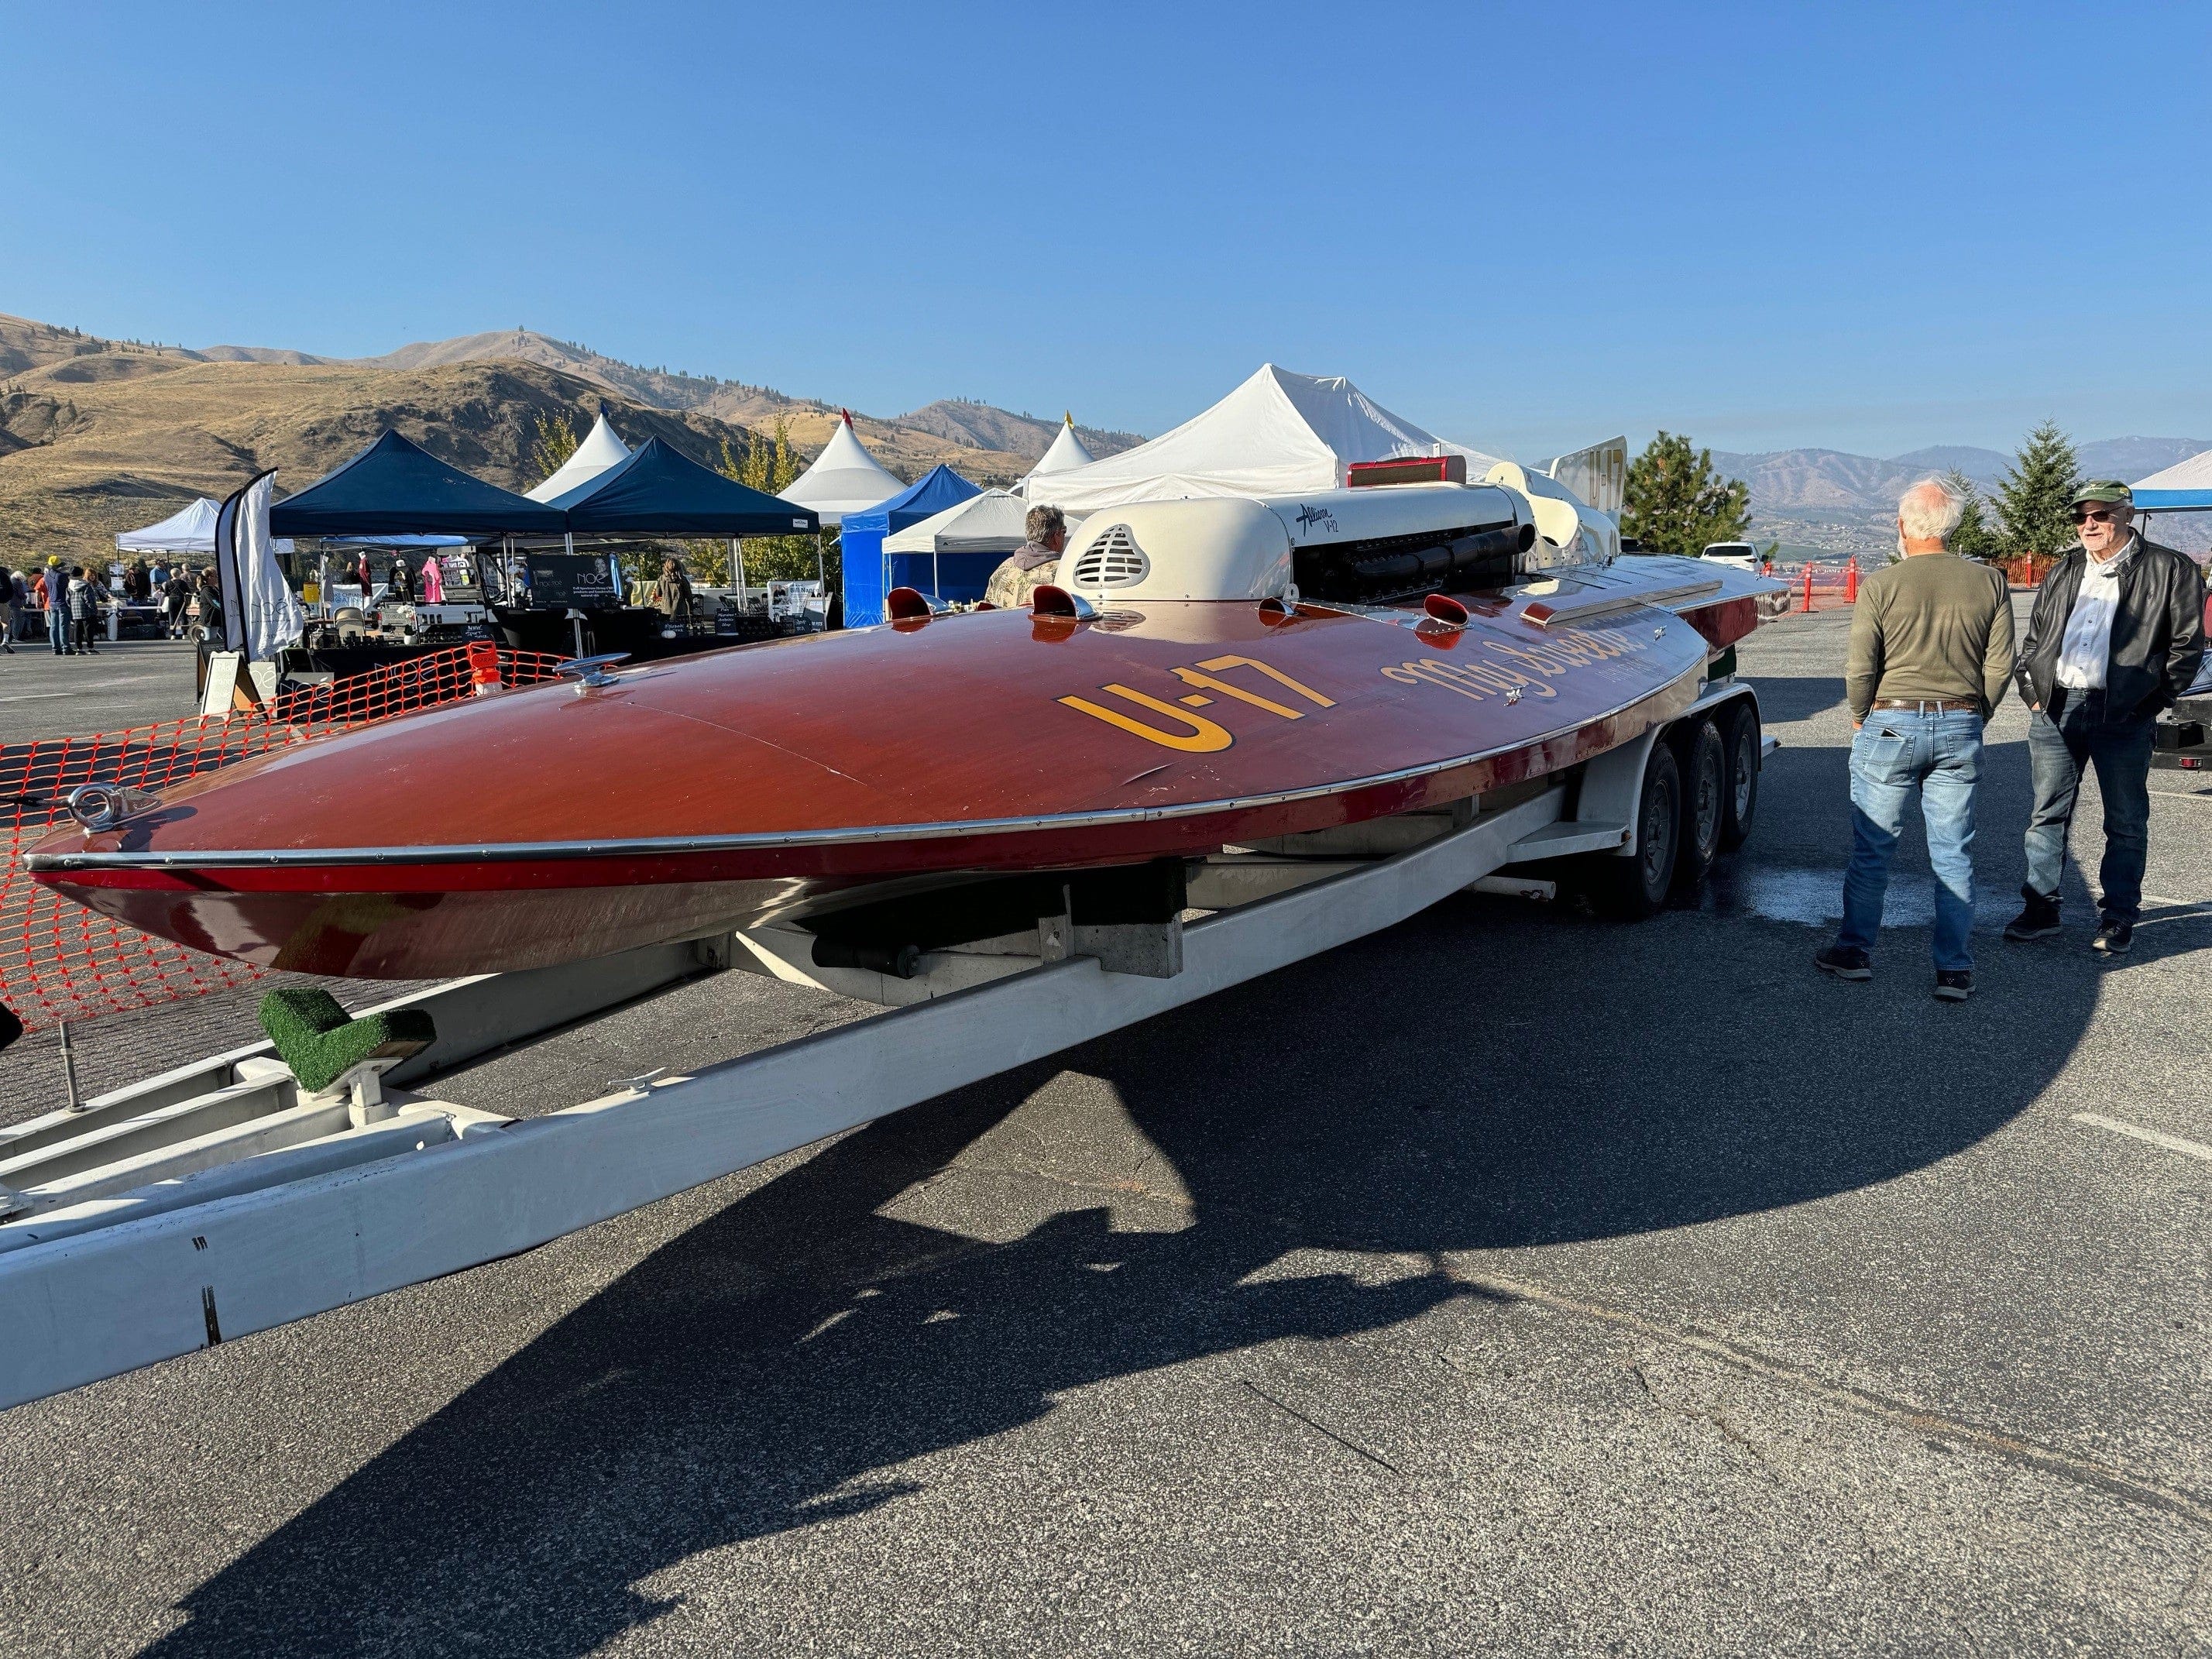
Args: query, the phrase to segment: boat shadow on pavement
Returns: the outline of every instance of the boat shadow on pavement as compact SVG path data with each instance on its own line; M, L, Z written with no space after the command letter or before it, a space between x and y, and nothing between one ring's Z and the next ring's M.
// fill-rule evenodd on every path
M2097 1000L2100 969L2080 950L2008 953L2002 985L1956 1009L1926 996L1924 932L1896 942L1897 972L1869 987L1837 987L1808 971L1814 930L1753 916L1679 910L1634 928L1491 900L1461 899L1376 938L859 1131L731 1203L645 1259L186 1596L187 1622L149 1650L169 1656L272 1650L587 1652L676 1606L644 1582L701 1553L889 1504L924 1482L900 1466L1046 1417L1064 1390L1285 1339L1330 1339L1412 1320L1449 1298L1486 1293L1443 1271L1441 1255L1622 1237L1802 1203L1893 1179L1968 1147L2026 1108L2066 1064ZM1413 1254L1412 1271L1381 1284L1340 1272L1262 1273L1297 1249ZM1790 750L1790 790L1769 795L1832 814L1843 787L1841 750ZM2002 824L2026 787L2022 746L1991 750ZM2212 929L2200 915L2143 933L2151 949L2202 948Z

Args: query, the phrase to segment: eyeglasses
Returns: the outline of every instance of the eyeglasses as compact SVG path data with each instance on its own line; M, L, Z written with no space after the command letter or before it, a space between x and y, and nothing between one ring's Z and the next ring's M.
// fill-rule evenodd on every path
M2072 514L2073 522L2077 525L2091 522L2107 523L2112 522L2113 515L2110 510L2091 510L2076 507Z

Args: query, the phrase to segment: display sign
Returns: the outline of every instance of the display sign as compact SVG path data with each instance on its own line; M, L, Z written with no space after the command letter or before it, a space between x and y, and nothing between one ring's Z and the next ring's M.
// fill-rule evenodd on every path
M610 558L603 555L532 552L523 556L531 601L533 607L582 609L611 606L620 602Z

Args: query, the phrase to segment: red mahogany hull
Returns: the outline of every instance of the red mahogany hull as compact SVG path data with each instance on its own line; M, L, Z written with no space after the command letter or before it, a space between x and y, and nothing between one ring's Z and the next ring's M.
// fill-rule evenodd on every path
M1620 606L1589 623L1540 625L1526 597L1476 599L1464 628L1389 614L1218 602L1147 605L1077 623L1007 612L956 616L728 651L621 673L612 687L515 691L323 740L193 780L114 831L54 836L33 852L33 874L79 902L184 945L301 972L412 978L520 969L714 932L881 883L939 883L992 872L1082 868L1180 856L1443 804L1572 766L1675 715L1693 698L1708 652L1735 636L1733 598L1688 612Z

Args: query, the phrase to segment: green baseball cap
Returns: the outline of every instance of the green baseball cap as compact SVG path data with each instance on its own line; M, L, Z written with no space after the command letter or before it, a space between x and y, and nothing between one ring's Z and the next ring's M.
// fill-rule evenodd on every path
M2077 486L2072 495L2072 503L2095 502L2132 506L2132 492L2129 485L2118 480L2087 480Z

